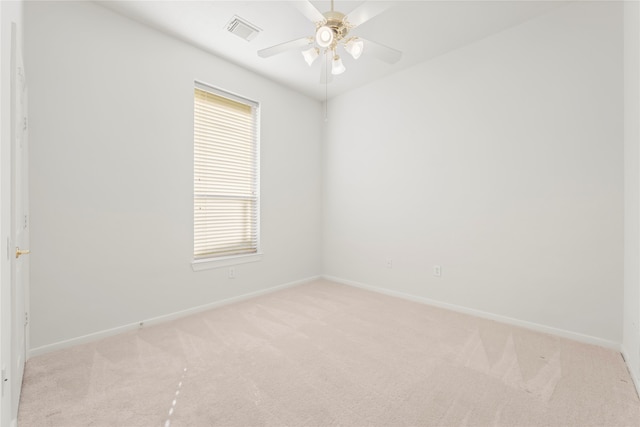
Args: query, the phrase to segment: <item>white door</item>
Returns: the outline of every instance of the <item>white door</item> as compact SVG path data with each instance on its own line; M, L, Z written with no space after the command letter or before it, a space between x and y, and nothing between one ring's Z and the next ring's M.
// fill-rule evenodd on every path
M7 300L7 290L5 286L3 270L5 268L4 257L0 266L0 374L1 401L0 403L0 426L8 425L10 418L10 400L8 378L9 367L7 363L10 353L10 343L8 340L10 333L8 326L11 322L7 315L9 306L5 301ZM4 148L2 137L6 124L1 116L0 118L0 163L4 164L2 152ZM2 231L3 217L8 214L4 210L5 200L2 193L2 189L0 187L0 231ZM4 46L5 32L3 28L3 9L0 4L0 47ZM6 245L7 259L10 257L11 251L9 239L7 235ZM1 86L1 80L3 76L1 67L0 70L0 102L5 96ZM5 242L4 235L1 244L4 246ZM0 49L0 60L2 56L2 49ZM0 106L0 116L3 109Z
M11 159L12 168L11 221L11 240L15 247L15 256L11 256L11 293L12 315L11 370L10 374L11 382L11 407L12 425L17 419L18 408L26 357L27 296L29 263L28 250L29 245L28 220L28 196L27 168L28 162L26 99L26 82L21 52L16 39L17 32L16 24L12 24L11 81L12 154Z

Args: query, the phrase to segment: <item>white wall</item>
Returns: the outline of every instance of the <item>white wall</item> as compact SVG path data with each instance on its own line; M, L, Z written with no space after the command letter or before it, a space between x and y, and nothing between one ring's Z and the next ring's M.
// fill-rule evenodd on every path
M615 345L622 339L623 255L623 111L622 4L616 3L580 2L555 11L344 95L330 101L324 172L324 273L342 279L591 337L597 342ZM442 278L432 276L432 265L442 265ZM386 258L393 259L393 269L385 268Z
M624 304L623 341L622 340L623 353L638 388L640 389L640 156L640 29L640 3L627 1L624 5L624 116L625 191L624 195L625 203Z
M28 2L26 44L30 102L32 229L31 337L32 349L323 273L328 275L589 336L606 343L622 341L623 247L638 241L623 238L623 166L636 175L623 158L623 128L622 5L584 2L568 6L333 100L329 106L330 122L323 128L319 103L89 3ZM192 84L195 78L262 102L262 239L265 255L262 262L237 266L237 279L226 279L226 270L191 271ZM431 266L442 264L443 278L432 277ZM637 208L633 200L624 205L626 212ZM320 237L320 216L324 217L324 240ZM393 258L393 269L385 268L386 258Z
M321 104L217 58L87 2L28 2L26 8L26 48L30 107L32 231L31 286L31 344L35 348L302 279L320 274L320 178ZM192 272L193 88L196 79L261 102L262 261L236 266L236 279L227 279L226 269Z

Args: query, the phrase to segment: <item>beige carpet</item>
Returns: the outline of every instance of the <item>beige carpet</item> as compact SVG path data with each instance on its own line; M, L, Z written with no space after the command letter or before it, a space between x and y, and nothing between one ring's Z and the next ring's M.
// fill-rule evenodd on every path
M18 426L326 426L330 425L427 426L615 426L640 425L640 404L620 353L333 283L319 281L157 326L33 358L27 363Z

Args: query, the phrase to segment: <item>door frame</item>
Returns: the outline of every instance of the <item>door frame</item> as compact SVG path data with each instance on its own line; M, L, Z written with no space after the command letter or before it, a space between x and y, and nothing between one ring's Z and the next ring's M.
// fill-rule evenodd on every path
M17 419L12 413L11 397L13 393L11 385L13 375L11 371L13 352L12 344L13 336L11 271L12 267L12 257L15 257L15 246L12 240L13 208L11 203L12 191L12 167L11 162L13 146L12 136L13 132L12 111L15 107L11 105L11 69L14 65L11 60L12 28L15 24L15 42L18 50L22 53L23 0L7 2L0 1L0 323L0 367L2 371L0 382L4 385L3 394L0 405L0 427L17 426Z
M11 231L10 239L12 243L10 256L11 264L11 369L9 370L11 387L11 411L12 425L17 424L20 396L27 355L27 325L28 315L27 302L29 271L29 256L17 254L19 248L23 250L29 248L28 211L28 175L27 107L27 90L22 49L18 35L17 23L11 22L11 123L11 186Z

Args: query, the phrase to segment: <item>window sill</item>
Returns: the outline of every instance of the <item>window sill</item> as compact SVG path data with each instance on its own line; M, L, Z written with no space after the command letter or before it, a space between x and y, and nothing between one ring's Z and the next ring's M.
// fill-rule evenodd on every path
M191 262L193 271L200 271L219 268L241 264L260 261L262 258L262 253L255 253L257 254L241 255L218 258L197 260Z

